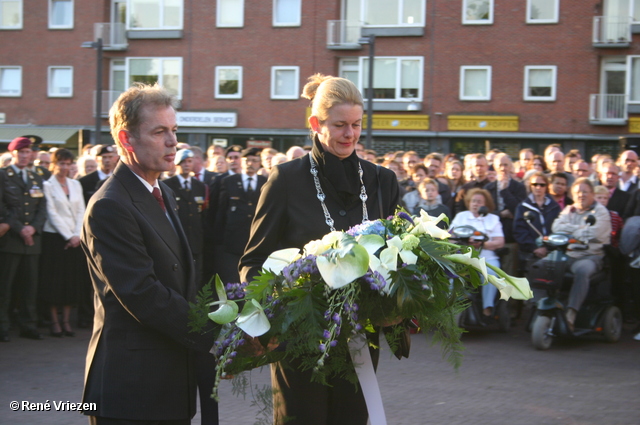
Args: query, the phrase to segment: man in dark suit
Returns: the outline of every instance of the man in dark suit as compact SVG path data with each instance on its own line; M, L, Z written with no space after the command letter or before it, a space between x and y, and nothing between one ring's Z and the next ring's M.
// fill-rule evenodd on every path
M190 246L195 263L196 271L196 283L200 288L202 284L202 276L203 224L203 215L205 210L208 191L207 186L192 176L192 170L194 154L190 149L181 149L176 154L175 161L177 172L173 177L164 180L164 183L172 189L175 195L178 208L178 215Z
M205 169L204 155L203 150L196 146L193 146L189 148L193 154L192 160L193 164L192 167L192 171L194 178L208 186L212 181L218 174Z
M634 174L635 170L638 166L638 156L636 152L632 150L628 150L621 153L618 159L617 164L621 170L618 185L620 189L626 192L631 193L638 189L639 183L637 176Z
M90 198L99 187L99 183L111 175L116 165L118 158L115 147L112 145L102 145L99 150L96 156L96 160L98 164L98 169L93 172L86 175L79 179L82 186L85 200L85 203L88 203Z
M512 178L512 172L513 166L511 158L506 153L498 153L494 158L493 164L497 177L496 181L490 182L484 187L491 195L496 206L495 214L499 216L502 226L505 239L505 248L508 248L508 252L501 258L501 266L508 274L515 275L518 269L518 245L515 240L513 234L513 224L517 206L526 198L526 189L524 185Z
M442 155L435 153L431 153L426 156L424 160L424 164L428 170L428 177L432 179L437 183L438 187L438 193L441 198L441 203L451 208L453 205L451 198L451 191L449 186L439 181L437 178L440 174L443 159Z
M17 274L21 273L21 281L15 285L19 292L20 304L19 324L21 329L20 336L36 340L43 339L42 335L36 329L37 314L36 305L39 260L41 251L41 235L47 217L46 202L43 191L43 181L39 175L27 169L32 153L30 138L20 137L13 140L8 147L13 156L12 164L5 168L6 178L3 193L13 193L17 198L18 204L8 219L11 229L0 241L0 262L3 266L0 270L0 341L8 341L9 319L8 311L11 299L11 289Z
M610 191L610 197L607 206L609 210L617 212L621 216L623 216L626 207L629 202L630 194L618 188L619 174L620 170L618 166L613 163L605 163L601 168L599 175L600 182Z
M88 349L83 403L94 403L95 410L85 410L92 424L158 424L187 425L196 412L196 380L192 351L207 352L211 349L215 335L189 332L189 302L194 300L196 291L195 274L191 251L177 214L177 206L170 188L157 180L162 172L173 170L176 151L176 100L163 87L138 84L130 88L119 97L110 110L111 131L123 159L112 175L89 200L82 233L82 245L87 257L96 297L93 333Z
M238 265L247 243L252 222L259 196L260 190L266 181L265 177L256 174L260 167L260 150L256 148L248 148L242 151L241 165L242 169L241 173L228 176L221 180L219 200L214 229L217 234L222 235L221 243L224 259L219 264L217 271L224 282L239 282Z
M474 178L473 180L466 183L461 187L457 194L454 204L453 212L454 216L461 211L467 210L464 200L466 193L473 188L484 188L489 182L488 176L489 166L486 156L483 154L473 154L470 164L471 172Z

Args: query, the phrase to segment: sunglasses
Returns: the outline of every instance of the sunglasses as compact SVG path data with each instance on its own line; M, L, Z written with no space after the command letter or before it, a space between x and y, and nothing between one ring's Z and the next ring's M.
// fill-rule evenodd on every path
M545 187L548 185L545 183L532 183L531 186L534 187Z

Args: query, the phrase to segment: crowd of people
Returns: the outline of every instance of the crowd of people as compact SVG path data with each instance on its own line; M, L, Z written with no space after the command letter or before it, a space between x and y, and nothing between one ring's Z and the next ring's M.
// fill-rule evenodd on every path
M91 283L117 288L117 280L151 266L140 259L170 257L176 253L156 251L155 246L135 238L151 238L144 220L157 221L153 226L171 246L180 245L183 233L193 260L196 286L202 287L216 273L227 283L253 278L268 254L280 247L301 246L335 228L347 228L362 220L388 216L399 204L412 214L446 215L445 227L471 225L488 237L475 245L487 261L518 277L525 274L527 265L544 258L549 252L535 241L539 235L564 231L589 240L589 250L570 253L569 267L575 276L566 314L571 326L588 292L590 276L602 268L605 257L612 263L612 293L629 321L640 320L640 280L637 275L639 247L620 249L623 232L639 232L633 217L640 216L640 170L637 153L628 149L615 158L600 153L587 160L576 149L564 154L559 145L549 145L541 156L530 149L521 149L517 159L499 150L464 155L432 153L422 156L415 151L378 153L359 143L345 142L359 139L363 101L350 82L333 77L313 76L303 95L312 101L310 146L292 146L287 152L234 145L225 148L213 145L206 150L180 142L160 157L150 149L156 138L175 138L175 113L169 97L146 107L148 121L158 120L162 133L154 133L145 120L135 132L125 123L111 122L116 145L86 145L77 159L68 149L40 150L38 137L19 137L10 142L0 173L0 342L10 342L9 327L14 321L24 338L43 339L37 324L49 326L51 337L72 337L71 309L78 306L78 327L93 326L94 297ZM282 418L293 412L297 417L321 414L304 401L326 396L324 387L306 385L310 377L276 365L274 383L282 383ZM195 355L205 423L208 414L217 418L217 407L210 401L210 413L205 413L214 364L206 351ZM146 307L125 296L142 296L135 286L149 283L143 275L113 304L104 292L101 308L118 310L128 303L147 315ZM491 285L483 286L483 314L492 316L497 289ZM180 262L153 265L165 275L180 270ZM329 106L315 103L314 98L335 96L337 89L341 97ZM597 223L585 230L584 216L594 214ZM122 234L100 222L99 217L109 218L109 226L123 226ZM524 220L526 211L534 211L533 228ZM366 409L359 398L348 409ZM153 194L151 205L136 199ZM132 250L119 252L117 244L133 246ZM284 388L284 382L298 382L294 390ZM349 385L335 381L333 392ZM124 274L113 275L107 263ZM136 178L146 184L134 190ZM320 200L322 208L308 208ZM183 230L178 232L173 214ZM137 326L127 317L128 326Z
M398 151L381 154L358 143L356 150L358 157L393 171L399 183L400 205L414 215L423 210L434 216L445 215L451 226L470 224L481 228L491 238L481 246L483 256L513 275L523 275L529 261L546 257L547 251L535 243L538 236L523 219L524 211L537 212L533 225L545 235L553 232L559 216L568 217L576 212L575 202L580 193L589 192L584 211L597 211L596 202L608 210L609 220L597 220L597 229L611 227L610 238L592 241L605 246L616 265L612 290L629 321L639 319L640 308L627 265L633 258L622 256L617 250L624 223L628 218L640 215L640 203L638 154L633 150L623 151L617 159L603 153L586 160L576 149L564 154L559 145L549 145L542 156L523 148L515 161L505 153L495 149L489 152L465 155L430 153L423 157L414 151ZM72 306L78 306L78 327L90 327L93 313L89 277L84 271L79 239L84 207L92 195L112 173L118 161L118 155L113 145L86 145L78 159L67 149L40 150L37 138L26 137L1 158L5 167L1 175L5 184L0 245L3 275L0 340L8 340L9 313L15 308L22 335L41 338L33 324L50 324L52 336L73 335L69 317ZM174 169L161 177L176 193L181 222L187 234L196 263L199 283L206 283L215 272L226 282L239 281L238 264L247 242L260 191L275 166L300 157L311 151L311 146L294 146L282 153L274 149L210 146L205 153L198 147L179 142ZM32 219L24 219L22 227L35 227L32 245L10 227L11 196L5 189L23 168L32 187L23 195L33 199L28 208L17 208ZM586 269L589 275L600 269L605 250L599 249L576 267L578 277ZM491 215L486 218L477 214L480 206L488 207ZM486 314L490 315L493 302L490 296L485 300ZM13 286L16 275L29 284ZM18 244L20 253L9 246ZM26 317L25 309L36 313ZM17 302L29 303L18 309ZM566 226L556 230L574 231ZM579 301L572 308L579 309Z

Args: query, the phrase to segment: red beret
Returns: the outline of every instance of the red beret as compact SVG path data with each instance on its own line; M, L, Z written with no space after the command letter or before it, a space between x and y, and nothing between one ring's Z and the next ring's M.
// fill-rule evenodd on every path
M32 143L30 139L25 137L17 137L11 141L8 147L8 150L11 151L19 150L25 148L30 148Z

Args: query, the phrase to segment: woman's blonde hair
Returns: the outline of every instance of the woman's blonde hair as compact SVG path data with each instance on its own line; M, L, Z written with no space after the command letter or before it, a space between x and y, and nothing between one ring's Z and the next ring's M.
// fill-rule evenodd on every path
M308 82L304 87L301 97L311 100L311 115L317 117L319 122L323 123L328 117L329 110L336 105L349 104L362 106L364 105L361 93L353 83L349 80L344 78L329 76L318 73L313 75L308 78Z

